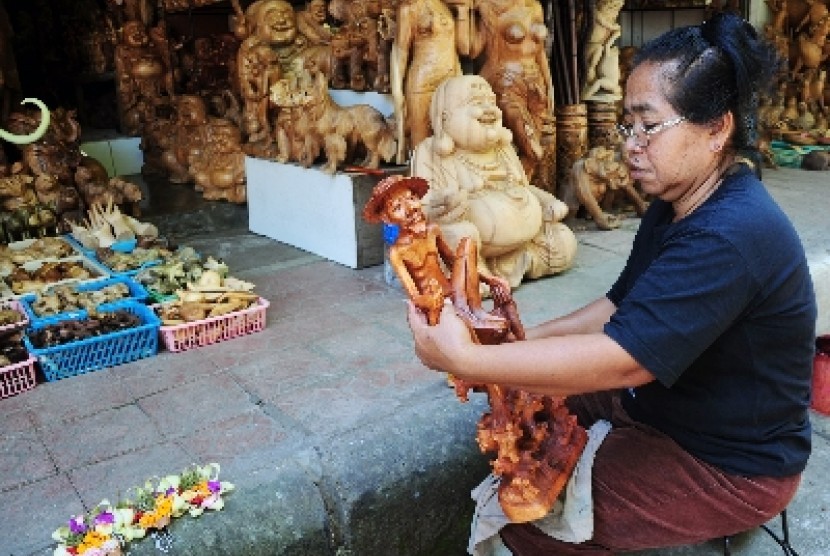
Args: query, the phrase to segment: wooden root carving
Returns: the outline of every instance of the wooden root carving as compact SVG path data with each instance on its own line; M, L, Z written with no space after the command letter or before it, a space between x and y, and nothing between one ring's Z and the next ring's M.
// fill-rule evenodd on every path
M37 105L41 112L41 119L37 128L29 134L17 135L0 128L0 138L16 145L23 145L32 143L41 139L48 129L50 121L50 112L47 106L41 100L34 98L26 98L21 101L21 104L33 104Z

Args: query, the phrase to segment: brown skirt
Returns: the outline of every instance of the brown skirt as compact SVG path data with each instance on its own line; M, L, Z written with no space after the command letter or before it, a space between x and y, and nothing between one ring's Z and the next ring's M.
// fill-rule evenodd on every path
M797 490L801 475L782 478L772 477L744 477L728 474L693 457L667 436L649 426L633 421L623 409L618 394L599 393L569 398L568 405L586 427L602 417L614 425L597 452L592 469L594 516L594 534L592 540L578 544L565 543L548 536L530 524L510 524L500 532L504 544L517 556L609 555L618 552L693 544L751 529L767 522L785 509Z

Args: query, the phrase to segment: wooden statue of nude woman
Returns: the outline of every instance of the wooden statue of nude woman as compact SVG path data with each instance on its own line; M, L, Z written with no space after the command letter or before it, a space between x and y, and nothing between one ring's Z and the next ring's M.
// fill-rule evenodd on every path
M405 164L407 148L415 148L422 140L431 135L429 109L432 94L441 82L448 78L462 73L458 53L466 54L469 20L469 9L462 4L458 4L458 14L455 18L447 3L441 0L400 0L397 11L395 35L390 60L390 85L396 121L398 148L396 160L398 164Z
M510 129L526 174L532 182L537 169L545 156L545 150L542 134L548 129L554 106L554 93L550 68L545 48L548 31L544 18L542 7L538 0L476 0L475 8L476 23L473 27L470 55L483 61L478 74L488 81L496 94L498 105L503 113L505 126Z

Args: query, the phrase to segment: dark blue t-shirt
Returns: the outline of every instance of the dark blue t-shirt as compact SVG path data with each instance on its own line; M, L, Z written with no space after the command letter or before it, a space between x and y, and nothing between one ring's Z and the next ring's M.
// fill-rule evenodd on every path
M751 476L787 476L803 471L811 450L809 406L817 308L807 261L799 237L787 218L749 168L741 166L694 212L674 224L671 204L656 199L644 215L626 266L607 296L618 307L604 331L658 379L627 392L622 403L631 416L668 434L693 455L730 473Z

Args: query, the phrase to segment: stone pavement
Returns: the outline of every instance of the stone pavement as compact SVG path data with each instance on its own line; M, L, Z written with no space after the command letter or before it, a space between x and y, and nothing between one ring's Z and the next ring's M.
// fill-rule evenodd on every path
M236 483L223 511L173 521L173 555L460 556L465 553L472 503L468 494L489 470L475 443L475 424L486 404L480 394L460 404L442 376L426 370L415 360L405 318L402 292L384 283L382 267L354 270L247 231L243 208L211 208L193 218L200 223L197 234L178 238L199 251L225 259L236 276L256 283L258 293L270 301L265 331L182 353L161 352L155 357L51 383L0 402L0 556L51 555L51 532L73 515L154 475L176 473L191 463L220 462L222 479ZM613 232L581 231L576 267L561 276L526 283L516 290L517 305L526 325L572 309L604 293L623 264L638 222L633 218ZM808 252L820 302L820 332L830 333L830 243L827 239L829 174L783 169L765 174L770 188L797 225ZM827 526L830 515L830 419L814 413L814 452L788 516L793 544L801 556L830 555ZM759 556L781 554L778 546L759 529L736 538L732 554ZM690 547L642 552L639 556L723 554L717 542ZM158 554L150 538L130 545L130 555ZM175 227L180 217L161 223Z

